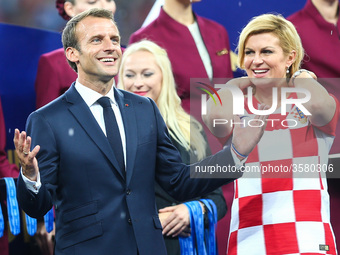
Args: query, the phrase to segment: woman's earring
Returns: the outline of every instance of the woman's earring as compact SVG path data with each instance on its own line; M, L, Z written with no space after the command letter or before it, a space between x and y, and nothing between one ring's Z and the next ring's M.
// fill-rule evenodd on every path
M290 71L289 68L291 67L289 66L288 66L286 71L287 75Z

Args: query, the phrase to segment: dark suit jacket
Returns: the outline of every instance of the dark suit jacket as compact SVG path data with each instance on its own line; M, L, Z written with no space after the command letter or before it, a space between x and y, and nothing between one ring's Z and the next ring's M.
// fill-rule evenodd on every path
M51 103L31 114L28 119L26 128L28 133L32 138L32 146L39 144L41 148L37 156L40 169L42 186L37 195L27 190L22 178L18 179L18 198L19 204L27 214L33 217L42 217L54 204L56 215L56 254L65 254L88 255L137 254L137 248L140 255L166 254L161 231L162 228L156 211L154 184L155 179L168 192L178 200L185 200L213 190L231 179L190 179L189 166L183 164L178 152L169 139L167 128L154 102L150 99L115 89L115 97L120 108L125 129L127 150L126 179L117 171L118 163L106 137L83 99L72 85L66 93ZM229 148L206 160L201 164L220 165L234 164ZM233 177L240 177L239 173Z

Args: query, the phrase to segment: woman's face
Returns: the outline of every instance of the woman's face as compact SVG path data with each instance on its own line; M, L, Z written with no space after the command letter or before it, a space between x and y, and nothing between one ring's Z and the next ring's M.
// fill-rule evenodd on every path
M263 33L249 36L245 44L244 57L244 66L247 73L248 77L253 78L285 78L287 68L292 64L295 57L294 52L288 55L288 56L284 54L282 47L281 49L279 38L272 33Z
M121 66L123 73L123 83L126 90L142 96L146 96L152 98L156 103L158 98L161 91L163 75L161 70L157 63L155 58L153 54L147 51L142 50L133 53L127 57L125 61L124 66Z
M116 9L116 5L114 0L75 0L75 4L73 6L70 2L69 4L71 4L66 8L65 6L65 10L67 14L71 17L72 17L80 13L93 8L102 8L113 12L113 14L115 13Z

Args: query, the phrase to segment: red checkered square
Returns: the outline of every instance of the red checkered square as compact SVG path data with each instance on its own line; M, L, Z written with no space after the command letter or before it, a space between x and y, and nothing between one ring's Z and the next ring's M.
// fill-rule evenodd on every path
M286 160L281 160L266 162L261 162L262 170L262 192L265 193L280 191L291 190L293 189L293 182L292 177L293 175L291 169L292 159L288 159Z
M318 155L318 145L316 137L313 131L313 127L311 126L307 126L302 128L296 129L290 129L292 143L293 151L293 157L297 158L298 157L306 157L314 155Z
M235 199L239 198L238 185L238 180L235 180L234 183L234 199Z
M238 199L239 203L239 229L245 228L253 226L262 225L262 195L257 195L253 196L243 197Z
M299 249L296 234L295 223L280 223L282 224L263 225L265 240L267 254L286 254L299 253Z
M262 185L263 193L268 193L272 192L281 191L293 190L293 180L290 178L263 178L262 181Z
M257 162L259 161L258 150L258 146L256 146L249 155L247 161L245 162L249 163L253 162Z
M320 190L299 190L297 191L293 191L294 205L295 209L296 221L322 221L321 210L321 197Z
M229 238L227 252L228 255L237 255L237 233L238 233L236 230L235 232L231 232L229 236Z
M329 245L329 252L328 250L326 254L333 254L331 255L337 254L335 244L334 246L335 242L333 235L333 233L332 231L329 223L324 223L325 235L326 245Z

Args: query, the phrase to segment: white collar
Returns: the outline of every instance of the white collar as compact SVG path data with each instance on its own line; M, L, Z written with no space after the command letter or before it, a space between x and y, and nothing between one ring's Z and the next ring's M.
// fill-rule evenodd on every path
M77 79L75 84L75 88L81 96L87 105L90 107L94 104L97 103L97 100L102 97L103 97L103 95L81 84ZM114 83L112 87L110 90L105 96L110 98L111 103L117 105L114 95Z

